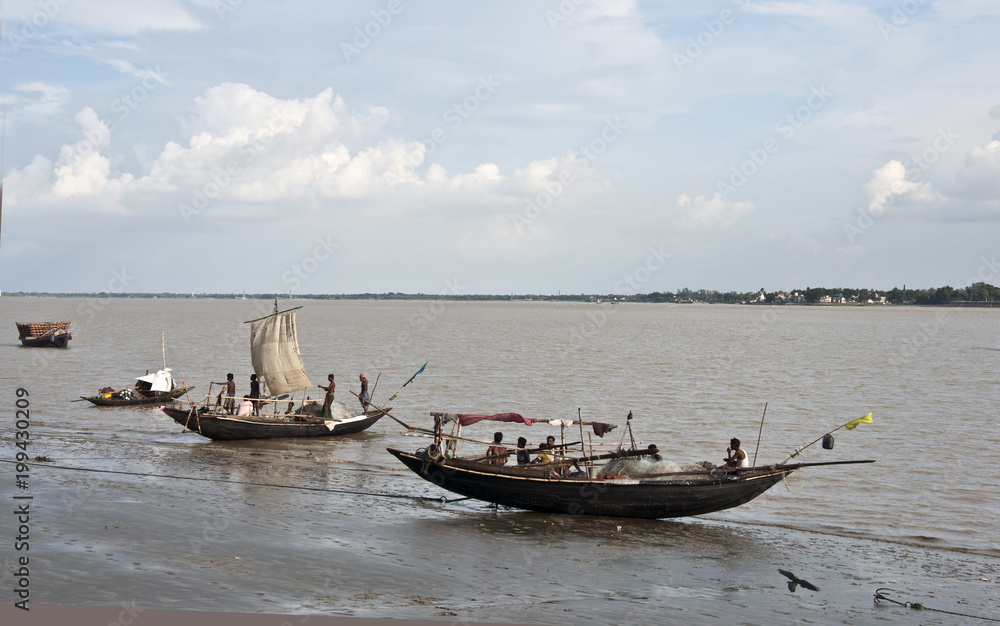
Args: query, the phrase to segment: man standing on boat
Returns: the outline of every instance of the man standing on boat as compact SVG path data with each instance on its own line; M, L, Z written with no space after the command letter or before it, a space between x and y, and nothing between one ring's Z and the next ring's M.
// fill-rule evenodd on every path
M227 381L223 383L219 382L212 382L213 386L215 384L224 385L225 387L224 391L220 393L218 400L222 400L224 394L225 400L223 404L223 407L227 414L233 414L235 407L236 384L235 384L233 373L227 373ZM216 406L219 406L219 401L217 401Z
M367 412L370 397L368 391L368 381L365 375L363 373L359 376L361 384L361 390L358 396L363 410Z
M749 468L749 462L746 453L740 448L741 442L736 438L731 438L730 447L727 447L727 457L725 461L724 467L728 469L745 468Z
M250 375L250 393L248 397L253 405L253 415L259 415L260 405L259 401L260 397L260 384L255 373Z
M330 373L328 376L329 386L317 385L320 388L325 390L326 394L322 411L322 415L325 419L331 417L330 407L334 399L335 386L334 375Z
M488 449L486 454L488 463L495 465L506 465L508 458L508 451L506 447L501 444L503 436L501 431L494 434L494 443Z

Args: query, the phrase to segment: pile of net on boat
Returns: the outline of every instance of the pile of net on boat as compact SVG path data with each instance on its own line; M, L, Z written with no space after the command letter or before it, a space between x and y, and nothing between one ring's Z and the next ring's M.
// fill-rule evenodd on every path
M323 402L313 402L309 401L295 411L295 414L321 418L325 420L343 420L351 417L351 413L347 406L342 402L334 400L330 405L328 415L323 415Z
M647 477L652 476L667 478L672 474L683 472L706 472L711 470L702 463L677 463L667 460L656 460L638 457L629 457L612 460L597 470L597 478L603 478L607 477L622 478L641 476Z

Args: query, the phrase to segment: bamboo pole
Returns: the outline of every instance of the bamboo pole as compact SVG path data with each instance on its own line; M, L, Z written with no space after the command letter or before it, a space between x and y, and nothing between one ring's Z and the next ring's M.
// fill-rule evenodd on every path
M381 375L381 371L377 375L376 380L372 387L371 391L369 393L369 399L368 404L371 404L371 400L374 396L375 391L377 388L378 383Z
M756 468L756 461L760 443L762 430L767 407L769 403L765 402L765 407L764 407L762 416L758 435L757 444L755 451L752 467L751 469Z
M831 435L835 432L846 427L856 420L852 420L828 432L804 446L798 449L792 454L787 457L782 463L784 463L799 455L802 451L820 441L828 435Z
M578 417L580 433L581 441L581 449L585 455L586 454L583 424L582 415L582 410L578 406ZM590 473L588 468L588 478Z

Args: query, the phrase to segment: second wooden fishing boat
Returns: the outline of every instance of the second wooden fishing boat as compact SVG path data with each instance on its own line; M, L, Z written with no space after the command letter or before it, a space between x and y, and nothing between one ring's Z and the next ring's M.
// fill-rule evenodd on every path
M644 518L668 518L698 515L724 510L750 502L794 471L809 466L875 462L871 460L781 464L741 468L711 467L706 464L694 464L672 471L656 471L658 450L655 446L640 449L631 438L632 447L601 454L584 455L570 452L563 444L525 452L555 453L551 461L514 465L489 463L490 457L479 455L463 458L457 454L457 441L471 441L459 435L447 435L442 432L442 424L454 420L461 426L485 420L531 424L535 421L516 414L502 414L493 416L435 413L435 430L410 429L435 438L435 442L412 453L390 448L389 452L420 477L446 490L497 505L548 513ZM585 422L572 422L582 429ZM556 420L564 426L571 420Z

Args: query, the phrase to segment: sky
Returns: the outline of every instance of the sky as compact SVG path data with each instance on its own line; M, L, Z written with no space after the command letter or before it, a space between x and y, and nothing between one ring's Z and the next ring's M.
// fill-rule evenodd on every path
M3 112L3 200L0 233L0 291L234 293L631 294L687 288L747 292L829 287L922 288L1000 282L1000 4L993 0L836 2L823 0L664 2L609 0L278 2L234 0L4 0L0 6L0 106Z

